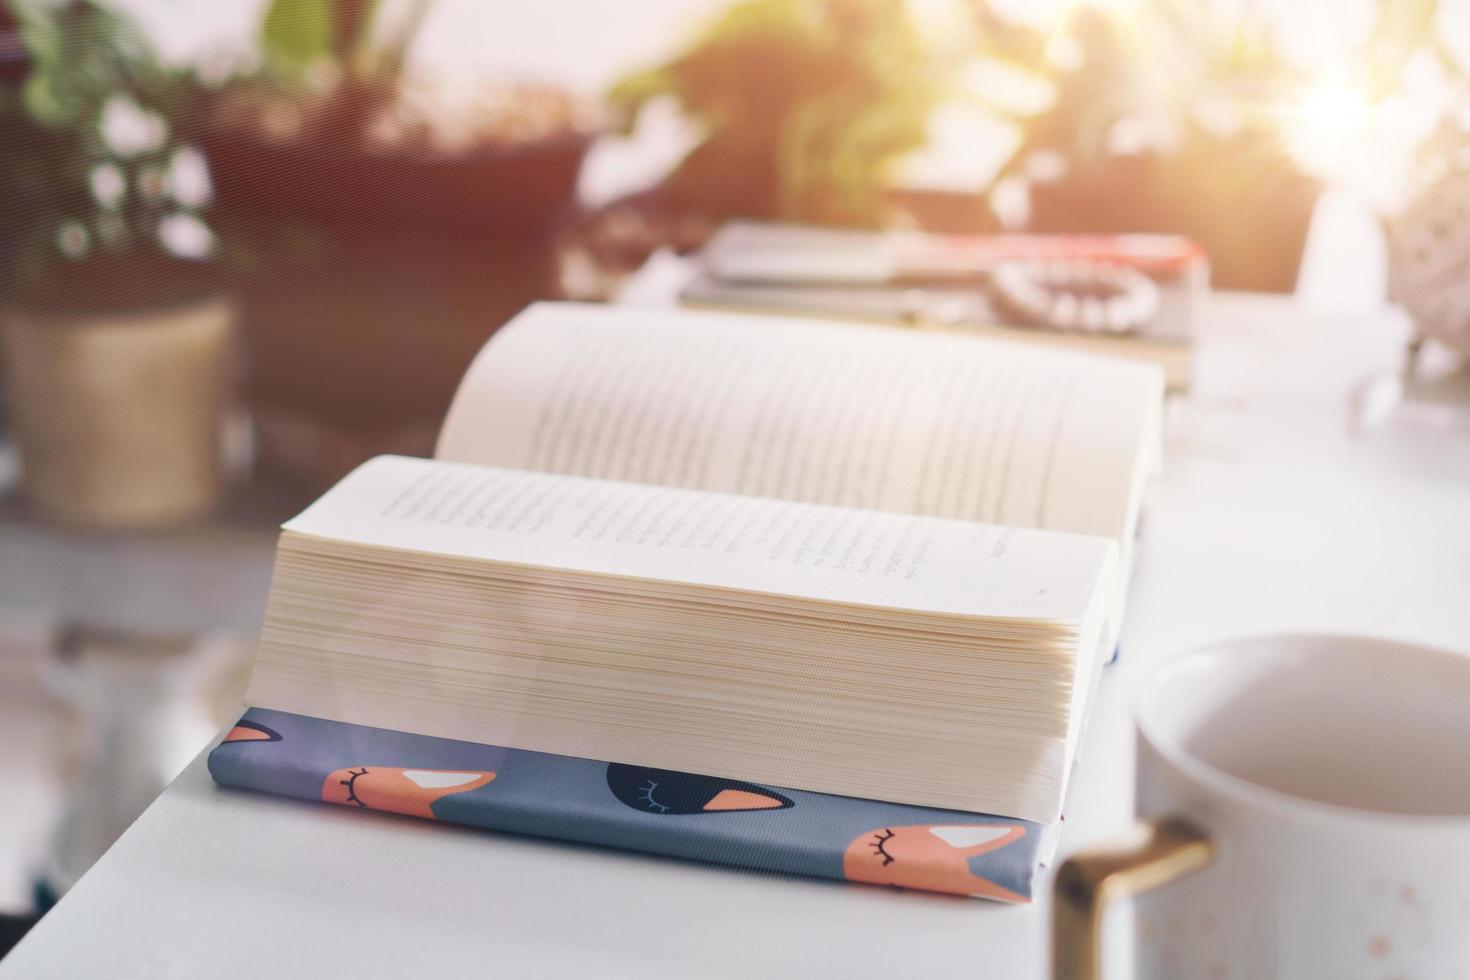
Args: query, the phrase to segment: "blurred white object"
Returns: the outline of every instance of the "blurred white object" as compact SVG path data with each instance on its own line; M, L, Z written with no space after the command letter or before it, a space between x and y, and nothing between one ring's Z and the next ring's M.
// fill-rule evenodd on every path
M1411 349L1407 364L1401 371L1380 371L1369 375L1348 392L1349 426L1355 432L1366 434L1390 428L1406 427L1447 431L1470 430L1470 372L1463 370L1451 352L1417 343Z
M201 639L185 634L166 635L72 627L64 630L57 644L58 658L47 680L68 711L66 740L67 780L61 815L41 877L44 887L55 896L64 894L212 738L222 723L241 709L250 645L221 636Z
M1382 223L1363 202L1344 190L1330 187L1323 191L1314 210L1295 290L1295 299L1316 313L1351 314L1373 314L1383 309L1387 294L1388 267L1387 248Z
M1152 280L1135 269L1098 262L1068 261L1044 263L1030 262L1005 262L992 272L991 288L1000 306L1027 324L1064 332L1123 334L1136 332L1157 315L1160 304L1159 288Z

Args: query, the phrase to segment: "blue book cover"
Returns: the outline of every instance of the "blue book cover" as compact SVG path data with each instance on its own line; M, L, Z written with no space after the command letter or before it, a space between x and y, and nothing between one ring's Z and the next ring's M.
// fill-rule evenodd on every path
M365 809L375 809L494 831L519 833L746 868L1016 902L1030 902L1039 869L1051 856L1054 829L1015 819L798 791L729 779L553 755L377 729L268 710L250 708L207 760L214 780L225 785Z

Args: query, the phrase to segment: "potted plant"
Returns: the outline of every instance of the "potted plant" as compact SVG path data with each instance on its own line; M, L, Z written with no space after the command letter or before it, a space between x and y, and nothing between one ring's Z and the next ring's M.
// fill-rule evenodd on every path
M177 82L149 54L135 28L117 14L86 0L57 5L14 4L26 64L0 86L0 200L9 218L0 234L0 330L11 424L20 456L22 487L35 510L53 519L97 525L136 526L173 522L207 512L219 490L219 423L234 310L208 267L215 237L200 215L211 194L207 169L200 151L176 138L169 121L182 96Z
M671 211L716 219L740 216L840 225L874 226L886 218L890 164L925 141L927 118L939 95L938 69L904 5L880 0L741 0L719 17L681 54L664 65L626 77L610 92L610 104L626 129L634 125L641 109L657 99L671 98L704 135L668 176L659 191L662 205Z
M1371 149L1350 144L1347 128L1383 108L1417 55L1430 52L1454 73L1436 34L1434 2L1379 3L1371 30L1330 71L1295 61L1281 48L1282 27L1256 12L1223 13L1210 5L1147 0L1122 11L1080 5L1061 24L1040 24L1002 17L988 2L975 5L983 56L1049 83L1053 94L1045 110L1014 118L1021 139L997 185L1024 186L1029 195L1028 229L1045 232L1179 232L1200 241L1209 253L1215 286L1290 292L1294 287L1312 214L1322 185L1336 178L1337 157ZM1341 144L1338 154L1310 145L1313 134ZM1361 143L1377 142L1376 134L1362 133Z
M464 86L415 74L409 55L429 5L391 5L372 0L273 0L263 12L258 69L199 92L193 117L215 174L218 220L242 297L242 329L248 361L246 383L261 465L311 490L329 485L359 461L378 452L427 453L466 365L495 327L531 301L553 292L553 228L573 199L574 183L596 123L572 97L554 89L526 86Z

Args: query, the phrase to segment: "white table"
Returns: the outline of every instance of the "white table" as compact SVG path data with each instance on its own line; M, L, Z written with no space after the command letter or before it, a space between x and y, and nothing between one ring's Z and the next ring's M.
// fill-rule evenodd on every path
M201 758L194 763L0 967L0 978L61 977L514 976L955 976L1035 979L1046 975L1047 904L1022 908L745 872L467 830L223 790L211 784ZM1128 692L1141 671L1170 653L1224 636L1272 630L1323 630L1383 634L1470 651L1470 434L1407 429L1356 439L1345 430L1345 394L1368 371L1397 361L1405 328L1392 314L1354 319L1312 317L1287 301L1233 295L1218 299L1204 345L1196 395L1172 407L1167 470L1147 516L1120 664L1106 672L1071 802L1064 852L1118 831L1129 823L1132 777Z

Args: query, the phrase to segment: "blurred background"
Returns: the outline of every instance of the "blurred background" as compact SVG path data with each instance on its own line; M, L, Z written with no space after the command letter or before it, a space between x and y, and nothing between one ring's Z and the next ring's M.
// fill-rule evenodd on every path
M0 0L0 741L0 910L11 938L69 886L239 707L246 666L263 607L277 525L358 462L381 452L427 454L460 374L497 325L536 298L617 299L652 256L690 255L731 218L957 234L1158 232L1188 236L1206 252L1215 289L1291 294L1305 307L1371 312L1397 300L1448 350L1469 346L1470 0L1265 3L1242 0L644 0L519 4L458 0Z

